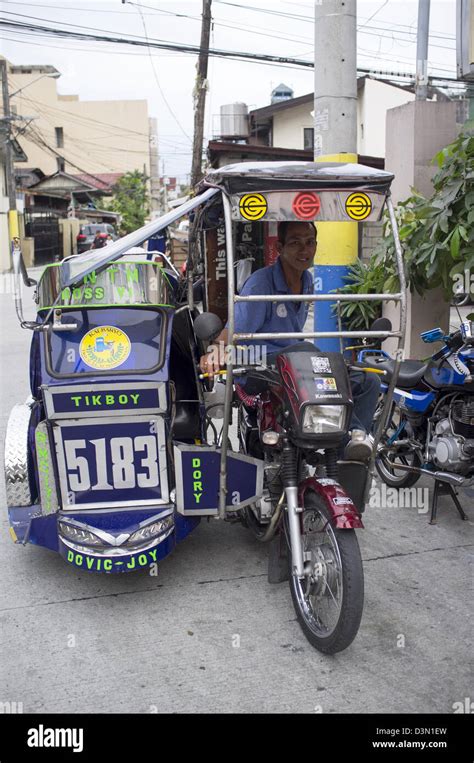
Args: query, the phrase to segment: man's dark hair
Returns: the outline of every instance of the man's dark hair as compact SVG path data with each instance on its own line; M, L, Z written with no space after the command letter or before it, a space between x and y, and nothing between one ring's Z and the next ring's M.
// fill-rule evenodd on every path
M285 244L288 227L290 225L298 224L299 225L304 225L313 224L309 222L311 221L306 222L300 221L302 222L296 221L284 221L278 223L278 239L279 243L283 246ZM315 236L317 240L317 230L315 226L313 226L315 232Z

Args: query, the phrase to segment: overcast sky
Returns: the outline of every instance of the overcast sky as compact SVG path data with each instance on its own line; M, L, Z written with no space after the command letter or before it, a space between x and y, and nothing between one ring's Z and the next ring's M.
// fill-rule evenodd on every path
M178 175L183 182L189 173L193 118L192 90L194 85L196 56L127 46L116 44L60 39L3 30L2 52L14 64L52 64L63 74L57 82L59 94L75 93L82 99L147 99L150 116L158 117L160 159L168 175ZM134 35L185 44L199 45L202 0L140 0L136 3L111 0L90 3L83 0L38 0L14 2L0 0L1 17L96 34ZM212 1L213 24L210 47L287 56L308 60L313 60L313 2L274 0L231 0L224 2ZM414 72L416 59L416 29L418 0L381 0L374 2L358 1L358 66L387 71ZM271 89L282 82L293 88L295 97L313 91L313 70L285 66L211 58L209 65L209 89L206 107L206 139L219 133L219 107L224 104L243 100L252 108L269 105ZM455 0L431 0L429 67L431 73L455 78Z

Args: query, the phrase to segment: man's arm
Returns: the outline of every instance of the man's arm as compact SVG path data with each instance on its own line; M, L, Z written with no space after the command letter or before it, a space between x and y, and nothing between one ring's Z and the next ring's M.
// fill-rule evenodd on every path
M250 303L242 302L237 302L235 306L234 325L234 329L235 333L258 333L262 328L265 322L267 307L267 302L254 302ZM219 358L219 352L215 349L211 350L201 357L200 364L201 371L212 376L220 369ZM242 289L241 294L243 296L262 294L269 293L257 272L249 278ZM226 347L229 340L227 325L221 332L211 347L216 344L218 348L221 341Z

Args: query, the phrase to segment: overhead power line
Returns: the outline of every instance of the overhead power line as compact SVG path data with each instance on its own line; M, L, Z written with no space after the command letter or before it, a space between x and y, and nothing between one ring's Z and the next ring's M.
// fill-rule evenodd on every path
M200 50L199 46L151 39L145 40L133 35L135 39L103 35L96 35L84 32L76 32L68 30L48 27L40 25L34 25L6 19L0 19L0 27L7 29L24 30L34 33L39 32L48 36L68 38L153 48L187 53L198 56ZM219 49L209 49L209 56L237 60L276 64L289 65L306 68L314 68L314 62L290 57ZM365 74L378 74L389 78L395 76L413 79L415 74L406 72L376 71L372 68L358 67L358 71ZM431 74L430 78L437 81L458 82L455 78L439 76Z

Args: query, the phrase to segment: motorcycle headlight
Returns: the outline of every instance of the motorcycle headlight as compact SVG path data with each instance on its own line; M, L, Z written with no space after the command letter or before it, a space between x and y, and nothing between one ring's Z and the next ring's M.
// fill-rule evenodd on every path
M104 541L93 533L85 529L60 521L58 525L61 534L66 538L74 542L85 545L96 546L104 546Z
M345 406L339 405L307 405L304 409L302 427L303 433L312 434L335 434L343 431L345 412Z
M169 515L169 516L145 526L134 532L128 539L127 544L133 544L149 540L157 536L162 534L171 528L174 524L174 520L173 515Z

